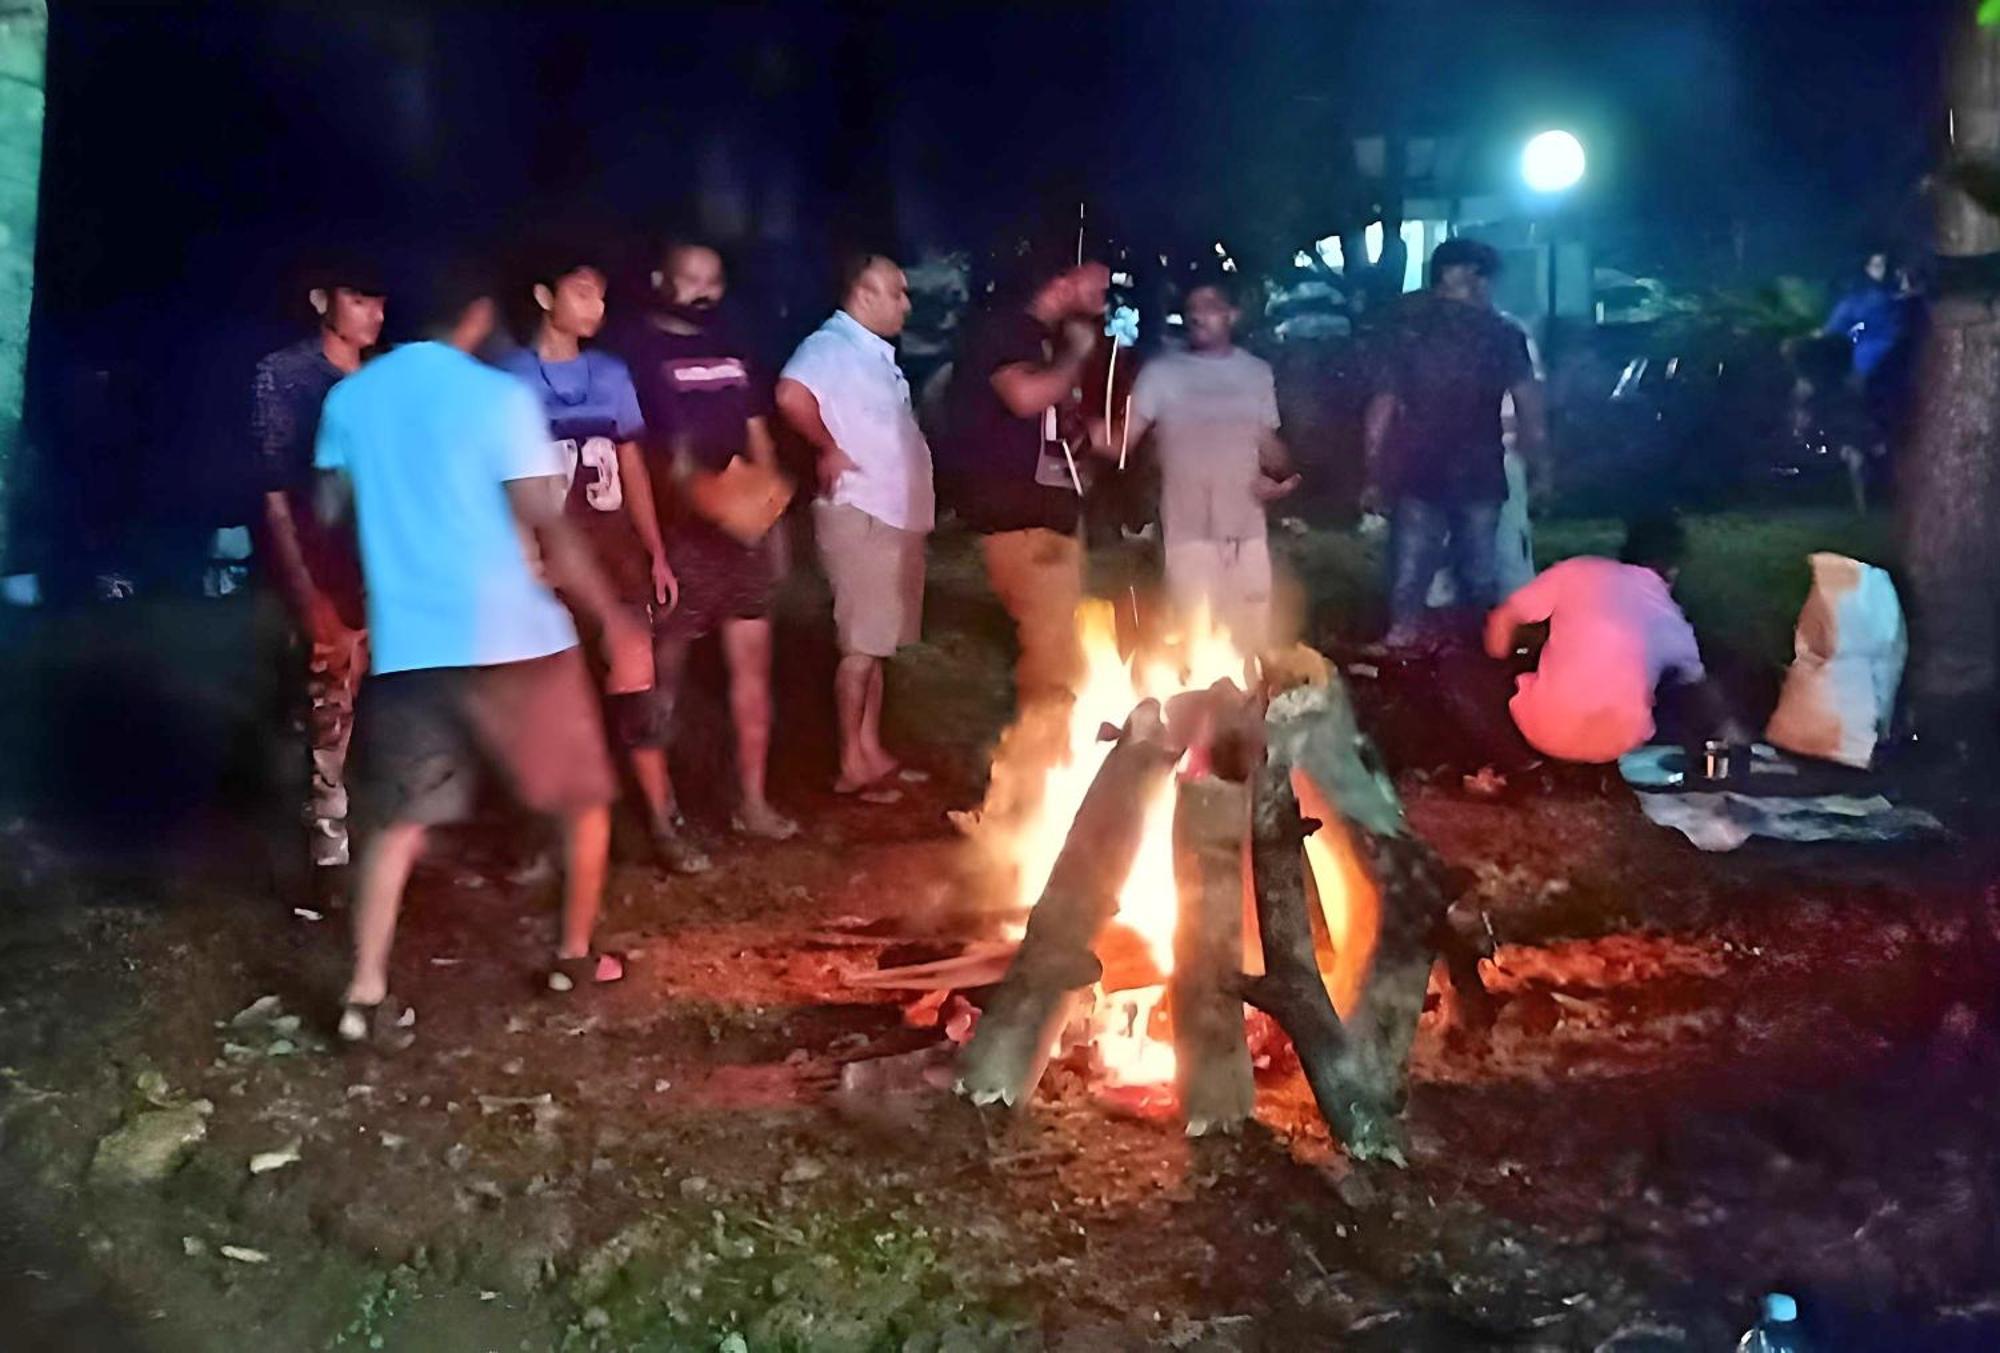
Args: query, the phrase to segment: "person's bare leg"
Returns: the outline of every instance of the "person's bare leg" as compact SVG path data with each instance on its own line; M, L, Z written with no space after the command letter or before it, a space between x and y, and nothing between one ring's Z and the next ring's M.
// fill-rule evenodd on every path
M670 824L678 811L664 748L652 747L636 747L629 750L628 759L634 782L638 786L647 811L649 824L655 828Z
M348 1004L375 1005L387 995L388 964L402 897L411 872L424 847L427 831L421 823L396 823L371 834L365 844L357 871L353 925L354 967L343 1001Z
M642 747L633 749L631 759L635 779L646 802L650 822L655 828L671 824L678 814L677 800L664 748ZM690 645L688 640L675 637L661 637L655 641L653 698L659 705L656 716L664 726L670 726L684 674Z
M841 656L835 672L835 691L840 740L840 774L836 792L850 792L861 788L877 777L879 771L870 752L867 719L870 690L879 669L878 660L863 654L850 654Z
M611 830L611 811L609 805L600 805L568 814L563 823L565 859L564 897L558 957L564 959L581 957L589 953L605 886Z
M772 715L770 691L771 625L767 619L727 621L721 627L721 640L730 679L730 703L737 744L737 759L741 800L737 819L750 834L782 839L796 833L798 827L776 811L767 799L766 777Z
M860 730L860 739L863 756L873 768L874 776L879 779L894 775L901 770L901 765L886 749L881 740L881 717L886 677L884 661L877 659L872 662Z

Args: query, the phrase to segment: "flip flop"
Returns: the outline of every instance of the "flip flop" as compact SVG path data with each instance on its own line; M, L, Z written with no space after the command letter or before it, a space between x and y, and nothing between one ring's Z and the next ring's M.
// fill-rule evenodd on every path
M862 789L853 796L863 803L880 806L890 806L901 803L903 799L902 791L891 787L877 786Z
M594 951L575 958L558 958L547 974L546 981L549 991L565 994L587 986L604 986L622 981L627 973L623 956L607 952Z
M929 772L916 768L902 767L895 772L897 779L906 784L918 785L929 783L932 777Z
M377 1003L344 1002L336 1031L341 1042L350 1047L369 1047L379 1051L402 1051L415 1042L416 1010L392 996L386 996Z

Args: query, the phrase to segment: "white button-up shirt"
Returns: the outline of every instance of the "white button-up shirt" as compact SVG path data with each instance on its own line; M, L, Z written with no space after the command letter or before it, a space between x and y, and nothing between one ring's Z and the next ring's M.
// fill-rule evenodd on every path
M897 363L894 346L839 309L822 326L803 341L782 370L781 377L796 381L813 393L828 432L857 468L842 473L826 496L830 502L852 506L898 529L928 532L934 526L935 506L930 452L913 412L908 382Z

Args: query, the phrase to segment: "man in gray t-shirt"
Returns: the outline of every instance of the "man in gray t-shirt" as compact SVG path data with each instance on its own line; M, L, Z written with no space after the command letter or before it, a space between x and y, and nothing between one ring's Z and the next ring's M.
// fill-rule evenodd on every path
M1161 517L1168 596L1184 616L1205 604L1245 648L1257 649L1269 640L1272 574L1265 513L1267 503L1297 487L1281 440L1272 368L1232 343L1239 312L1227 281L1205 279L1190 289L1183 304L1188 350L1159 356L1142 368L1133 390L1130 436L1135 443L1151 430L1161 470Z

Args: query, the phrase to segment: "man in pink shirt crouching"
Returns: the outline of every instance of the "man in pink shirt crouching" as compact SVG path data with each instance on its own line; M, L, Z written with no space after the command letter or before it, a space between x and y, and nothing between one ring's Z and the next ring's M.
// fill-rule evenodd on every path
M1688 687L1691 716L1707 730L1726 736L1729 720L1705 672L1696 636L1671 592L1686 550L1686 534L1677 519L1665 514L1631 522L1619 560L1579 555L1550 567L1496 608L1486 621L1485 646L1490 657L1503 660L1512 650L1518 629L1545 621L1551 626L1536 671L1519 676L1509 708L1519 732L1540 754L1564 761L1591 764L1609 763L1655 738L1655 702L1663 683Z

